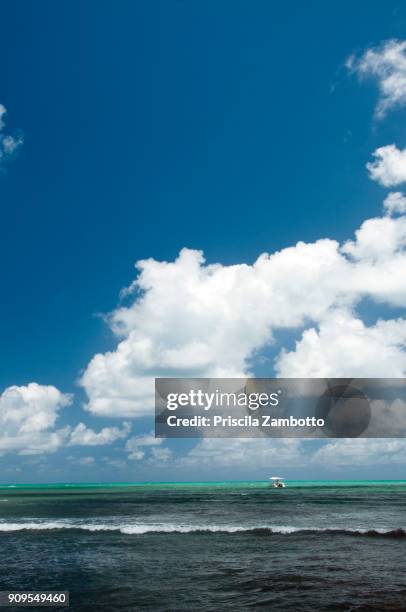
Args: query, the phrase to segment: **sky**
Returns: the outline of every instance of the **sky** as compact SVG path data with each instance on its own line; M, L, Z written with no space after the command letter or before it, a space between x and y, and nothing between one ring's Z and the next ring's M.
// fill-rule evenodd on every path
M406 376L406 149L406 4L399 2L369 2L368 7L352 2L197 2L15 1L3 0L2 9L0 116L1 279L0 328L2 355L0 374L0 482L186 480L226 478L267 478L274 468L293 478L400 478L406 474L405 440L312 441L282 440L156 440L153 435L153 376Z

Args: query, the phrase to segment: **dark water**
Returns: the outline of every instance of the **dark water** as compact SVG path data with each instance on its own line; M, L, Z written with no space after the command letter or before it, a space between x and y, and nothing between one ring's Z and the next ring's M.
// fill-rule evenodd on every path
M291 483L285 490L275 490L262 483L228 483L212 484L72 487L62 486L43 488L0 488L0 590L70 590L71 610L380 610L406 610L406 483Z

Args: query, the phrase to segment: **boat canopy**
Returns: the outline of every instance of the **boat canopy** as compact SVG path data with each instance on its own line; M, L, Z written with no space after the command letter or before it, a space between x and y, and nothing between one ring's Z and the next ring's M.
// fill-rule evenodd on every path
M270 480L281 481L285 479L282 477L270 477Z

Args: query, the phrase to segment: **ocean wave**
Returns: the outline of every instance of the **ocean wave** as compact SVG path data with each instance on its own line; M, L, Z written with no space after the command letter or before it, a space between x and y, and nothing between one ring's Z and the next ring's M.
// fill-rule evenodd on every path
M202 534L206 533L241 534L251 534L255 536L288 535L296 534L308 535L321 534L359 536L395 538L406 538L406 529L402 528L389 529L379 528L362 529L358 528L336 528L314 527L310 528L289 526L256 526L248 527L232 525L192 525L164 523L160 524L118 524L96 523L84 523L64 521L55 521L47 522L30 522L0 523L0 532L35 531L76 530L92 532L118 532L125 535L142 535L150 533L173 533L184 534L191 533Z

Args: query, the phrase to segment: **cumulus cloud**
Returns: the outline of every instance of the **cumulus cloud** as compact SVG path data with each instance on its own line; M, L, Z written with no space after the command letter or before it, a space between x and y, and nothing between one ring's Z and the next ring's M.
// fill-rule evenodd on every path
M304 451L304 443L297 439L277 439L257 438L253 439L245 438L226 439L210 438L204 438L184 456L177 459L175 464L179 467L191 467L216 469L225 467L264 468L268 469L279 467L295 467L303 465L306 455Z
M304 331L301 339L297 342L294 351L282 351L277 359L276 370L279 377L323 377L384 377L393 378L406 376L406 319L379 321L374 325L369 327L346 311L330 312L317 328L311 328Z
M23 137L21 133L16 134L14 135L4 133L5 123L5 116L7 111L4 105L0 104L0 165L16 153L23 143Z
M151 456L157 459L162 459L166 462L170 455L169 449L157 449L163 443L163 438L155 438L154 433L152 432L142 435L133 437L128 440L124 449L129 453L128 458L132 460L141 460L145 458L146 454L146 449L151 449Z
M374 325L366 325L356 311L363 298L400 308L406 307L406 197L400 192L391 192L384 201L385 216L366 220L356 232L354 238L342 243L324 237L312 243L302 242L274 253L264 253L252 264L223 265L206 263L202 251L183 249L172 263L149 259L137 262L137 277L122 294L130 303L113 311L107 319L118 343L112 351L95 355L84 371L81 382L88 396L87 409L98 416L133 417L151 414L154 396L153 381L154 376L217 377L243 377L250 374L258 352L272 344L274 331L280 329L294 330L299 336L293 350L281 350L275 359L275 374L287 377L406 377L406 319L378 320ZM0 453L9 450L25 454L52 452L61 446L88 446L105 445L128 436L131 426L106 427L97 432L80 423L75 427L56 428L59 410L71 403L71 397L54 388L31 383L25 387L8 387L0 397ZM308 455L305 451L306 442L295 439L206 439L174 462L177 466L243 467L300 466ZM381 118L392 108L406 103L406 41L388 41L379 47L369 49L359 58L351 57L347 66L360 75L376 77L380 92L376 115ZM314 464L365 464L380 458L381 462L404 462L406 458L406 441L339 440L330 442L309 456ZM391 144L377 149L367 167L371 179L386 187L393 187L406 182L406 150ZM128 439L125 448L130 460L145 460L152 465L165 465L172 457L172 452L150 433ZM5 106L0 105L0 164L15 153L22 144L23 137L4 133ZM78 460L84 465L94 465L94 457L84 457Z
M47 386L31 383L26 386L10 386L0 396L0 452L9 451L16 451L20 454L33 454L45 452L54 452L65 442L69 434L69 428L55 429L55 425L60 409L71 403L71 396L63 393L53 386Z
M64 394L55 387L42 385L33 382L25 386L10 386L0 396L0 454L7 452L15 452L26 455L54 452L63 446L87 446L106 445L127 437L131 429L130 424L124 421L121 429L117 427L104 427L98 432L86 427L84 423L79 423L74 429L70 426L58 427L58 419L62 409L70 405L73 398L70 394Z
M155 467L161 467L166 465L172 461L173 456L172 452L169 448L165 447L153 447L151 450L150 456L148 460L148 464Z
M390 439L371 439L371 438L328 440L321 446L315 441L305 441L297 439L278 439L258 438L252 439L244 438L230 439L204 438L193 448L183 456L175 459L172 464L180 470L189 468L206 469L211 474L213 470L230 469L238 470L242 469L251 470L260 469L269 472L281 468L319 467L333 469L342 466L359 466L375 464L401 464L406 462L406 440Z
M69 445L76 446L74 445L83 446L93 446L110 444L119 439L125 438L129 433L131 428L129 423L125 422L123 425L122 429L115 427L104 427L98 432L86 427L84 423L80 422L73 430L70 435Z
M406 198L404 194L400 192L390 192L384 201L384 208L389 215L400 214L406 214Z
M379 464L394 464L406 462L406 440L388 439L377 439L373 440L364 438L366 439L343 439L329 442L314 453L310 459L311 463L332 466L345 466Z
M95 414L106 416L139 416L151 413L153 404L153 376L204 377L243 377L250 373L256 353L273 342L273 330L282 328L295 330L304 326L310 329L298 346L299 351L312 347L311 338L320 345L324 337L333 338L332 326L341 331L344 325L337 313L352 313L364 297L398 307L406 307L406 284L404 280L406 265L406 216L390 217L386 215L365 221L352 239L341 245L334 240L324 239L308 244L302 242L273 254L263 254L251 265L244 264L225 266L218 264L206 265L201 251L183 249L175 262L161 262L151 259L137 262L139 274L131 288L137 291L130 305L117 308L109 317L109 323L118 340L117 349L93 357L84 373L81 382L89 397L87 408ZM383 348L388 339L388 351L394 351L394 357L386 362L385 373L393 366L396 372L404 372L403 350L390 339L389 328L403 329L403 322L379 323L376 331L366 328L356 336L373 349ZM347 361L346 351L341 352L344 363L338 364L340 353L330 353L332 361L321 368L317 351L311 351L313 363L308 365L314 376L324 376L324 370L340 372L356 361ZM297 376L296 360L284 353L277 361L277 370L289 376ZM371 359L366 359L362 366L361 359L355 370L362 376L384 375L382 369L378 375ZM362 322L347 315L346 321L354 332ZM334 337L339 344L339 337L337 333Z
M356 312L365 298L376 303L401 308L406 307L406 285L404 281L406 265L406 198L399 192L393 192L384 200L384 216L366 220L356 232L354 238L341 244L326 237L311 243L302 242L274 253L264 253L252 264L223 265L206 263L202 251L183 249L175 260L170 262L149 259L136 262L137 277L121 294L130 304L120 306L106 318L118 343L112 351L95 355L84 371L81 382L88 396L87 409L97 416L137 417L153 413L153 376L240 378L252 374L257 354L272 344L275 330L288 329L298 336L294 351L283 350L276 356L274 372L284 376L405 376L405 319L379 321L374 325L367 326ZM367 50L360 58L352 57L347 66L360 74L376 76L382 93L376 110L381 117L392 106L405 102L404 93L405 42L388 41L379 47ZM392 144L377 149L367 167L371 178L387 188L406 182L406 152ZM146 454L139 446L133 450L134 458L141 458Z
M399 254L402 259L402 266L405 262L401 256L405 254L406 240L406 215L395 219L387 217L370 219L363 222L361 226L355 233L355 240L346 242L341 249L343 253L350 256L362 265L363 263L369 265L375 263L377 267L384 262L388 264L395 263ZM401 278L397 278L398 283Z
M347 67L362 77L371 77L377 80L380 96L376 107L375 112L377 118L383 118L391 108L398 107L406 104L406 41L394 40L387 40L379 46L367 49L360 57L352 56L347 60Z
M399 185L406 182L406 149L399 149L393 144L381 147L375 150L373 154L375 160L367 163L367 167L371 179L386 187L391 187Z

